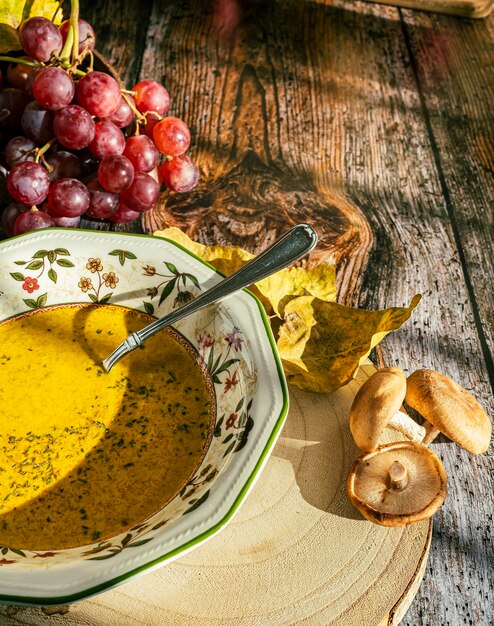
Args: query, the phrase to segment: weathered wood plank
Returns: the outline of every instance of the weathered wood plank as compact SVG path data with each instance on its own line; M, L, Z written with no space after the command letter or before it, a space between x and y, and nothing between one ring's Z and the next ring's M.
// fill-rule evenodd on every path
M405 11L405 32L411 50L434 155L449 216L448 228L455 241L474 312L474 319L467 322L472 328L476 325L482 339L483 355L470 354L461 334L465 323L463 306L454 307L460 321L456 325L459 336L450 331L441 341L440 328L434 333L441 343L427 355L427 365L438 367L444 351L446 373L462 378L474 393L482 395L480 389L488 390L488 370L492 374L492 357L494 345L494 304L492 296L494 245L494 155L493 151L494 103L492 88L494 81L494 23L492 18L476 23ZM475 459L448 449L446 463L454 472L451 496L457 500L453 506L444 508L433 540L428 574L409 615L409 624L437 623L428 619L432 613L442 623L461 624L471 621L480 624L491 624L494 610L492 570L494 561L492 536L494 507L492 500L494 462L492 448L489 454ZM493 416L492 399L483 400ZM448 270L439 266L440 273Z
M255 13L244 19L236 35L220 34L215 26L217 17L207 3L190 12L186 3L171 3L165 7L157 5L150 22L150 33L143 63L147 73L142 76L162 76L172 96L171 112L189 122L194 140L192 152L201 167L202 180L191 194L171 195L164 204L163 210L145 216L144 221L147 230L173 224L185 230L194 238L203 242L214 241L228 245L239 245L258 252L290 225L303 220L311 221L318 228L321 244L312 258L315 262L331 257L341 264L340 281L349 289L357 290L362 266L371 242L371 234L361 212L339 193L341 180L323 188L315 178L328 178L325 168L313 168L313 163L334 154L336 162L340 156L330 150L328 133L312 132L323 126L327 108L314 106L308 99L312 97L324 97L324 91L307 95L301 85L312 82L302 33L283 28L285 20L296 22L301 9L293 2L283 6L260 5ZM294 67L279 67L279 46Z
M136 78L141 70L142 56L142 51L145 45L149 16L152 6L152 2L131 2L127 0L115 0L111 2L104 0L81 0L80 5L80 14L95 27L97 41L96 46L99 52L106 56L128 88L132 87Z
M435 12L461 16L471 18L481 18L485 17L491 13L493 8L493 4L492 0L379 0L379 3L411 8L421 11ZM369 0L367 1L377 2L377 0Z
M491 290L494 283L494 68L494 18L480 22L472 22L405 11L405 33L410 46L436 164L441 176L441 184L446 201L452 229L472 299L478 312L476 322L479 330L485 338L485 358L492 375L492 356L494 352L494 301Z

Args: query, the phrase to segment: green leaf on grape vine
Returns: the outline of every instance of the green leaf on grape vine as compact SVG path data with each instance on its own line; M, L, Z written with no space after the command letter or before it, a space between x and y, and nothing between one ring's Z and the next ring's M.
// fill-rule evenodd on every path
M0 4L0 53L5 53L13 50L17 50L21 49L19 40L17 30L21 22L33 16L41 16L51 20L55 16L54 23L59 24L61 20L60 2L54 0L3 0Z

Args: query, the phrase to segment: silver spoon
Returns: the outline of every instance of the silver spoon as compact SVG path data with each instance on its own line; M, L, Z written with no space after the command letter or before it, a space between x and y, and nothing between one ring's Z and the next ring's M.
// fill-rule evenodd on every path
M160 330L201 309L277 272L308 254L315 246L317 242L317 235L310 225L301 224L292 228L285 233L270 246L234 273L181 307L158 319L142 329L129 335L102 363L104 370L108 372L125 355L138 347L148 338Z

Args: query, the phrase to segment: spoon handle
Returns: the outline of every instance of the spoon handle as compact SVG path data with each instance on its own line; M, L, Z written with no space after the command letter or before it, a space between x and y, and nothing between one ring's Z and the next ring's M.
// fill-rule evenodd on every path
M305 256L317 244L317 234L308 224L300 224L290 229L261 253L255 257L234 273L208 290L202 293L181 307L158 319L142 329L132 334L116 348L114 352L102 362L103 368L108 372L118 360L126 354L139 346L145 340L160 330L199 310L273 274Z

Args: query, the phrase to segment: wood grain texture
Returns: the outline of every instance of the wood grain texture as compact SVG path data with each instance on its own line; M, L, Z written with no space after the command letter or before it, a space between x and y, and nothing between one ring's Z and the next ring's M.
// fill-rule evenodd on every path
M380 344L384 362L410 371L427 366L449 375L473 392L492 417L494 410L492 386L493 319L492 315L493 203L493 19L470 21L348 0L263 2L237 14L235 27L213 8L226 3L162 2L136 4L127 0L83 2L82 13L98 27L101 50L122 68L130 87L137 78L162 79L172 95L171 113L183 117L191 126L193 141L191 153L201 168L202 186L188 197L166 197L162 210L144 219L145 230L178 222L203 241L244 245L254 250L266 245L275 232L310 209L309 219L324 234L318 260L329 258L338 263L340 302L374 308L406 303L418 291L425 296L411 323ZM433 446L443 459L450 482L450 493L436 521L429 563L423 585L402 622L405 626L491 625L494 612L493 565L494 451L476 458L443 441Z
M143 60L147 75L163 76L173 98L171 111L189 123L195 143L192 149L201 167L202 179L198 187L189 194L171 195L164 200L162 210L145 215L144 224L148 232L169 224L177 226L202 243L214 241L226 245L239 245L254 252L261 250L291 224L309 220L318 229L320 244L311 257L312 263L332 258L339 266L340 291L347 297L358 290L362 268L372 241L371 232L360 210L343 195L340 171L343 154L333 147L329 129L331 112L326 104L327 92L336 90L309 57L316 49L306 47L305 40L310 28L298 3L290 2L277 6L260 2L249 18L245 16L237 32L218 34L215 27L217 17L207 2L197 7L191 16L180 3L172 3L165 8L157 3L151 17L150 33ZM304 28L299 32L292 30L296 21ZM181 42L180 47L188 53L181 54L173 42ZM328 76L335 59L329 58Z
M331 395L305 393L293 389L289 415L273 453L252 492L232 521L221 533L179 560L114 590L68 607L44 609L0 606L0 623L9 625L54 623L67 626L85 624L116 626L127 624L182 626L281 626L287 624L346 626L377 626L383 622L388 626L396 626L413 597L422 577L429 549L432 525L429 520L402 528L385 528L366 522L350 503L345 492L345 477L359 453L349 431L348 410L358 388L376 370L371 364L364 367L356 381ZM389 429L382 441L392 440L400 434Z
M414 9L423 11L450 14L470 18L483 18L487 16L492 12L493 6L492 0L379 0L379 3L386 4ZM367 0L374 2L378 0Z

